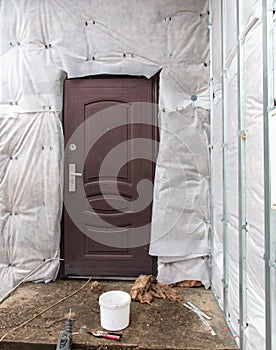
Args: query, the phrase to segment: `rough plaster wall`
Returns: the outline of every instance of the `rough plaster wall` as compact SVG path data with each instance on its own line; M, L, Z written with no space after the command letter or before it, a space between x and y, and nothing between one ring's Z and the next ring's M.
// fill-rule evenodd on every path
M161 69L160 78L160 124L166 124L168 135L161 129L160 155L158 160L154 202L154 216L167 215L167 223L172 221L167 234L159 236L162 229L162 220L153 224L151 253L159 256L159 278L167 282L185 279L201 279L207 286L209 282L208 263L208 199L209 167L207 159L208 127L208 2L204 0L171 1L167 0L143 1L120 0L115 3L110 0L37 0L3 0L2 4L0 38L0 121L1 125L0 154L1 169L0 178L0 247L1 255L0 266L1 282L0 297L35 268L41 266L29 279L47 281L55 278L59 262L51 259L59 258L59 228L61 205L63 139L60 122L63 95L62 90L65 74L70 78L96 74L123 74L152 76ZM178 178L177 165L168 160L168 149L177 153L185 176ZM176 200L165 207L169 185ZM175 223L170 211L181 215ZM163 249L164 243L170 242L169 249ZM191 100L192 95L198 96L196 102ZM189 245L183 244L187 238Z
M244 8L243 27L246 34L244 46L244 86L245 128L248 133L246 141L246 216L248 224L248 229L246 249L246 258L247 318L248 326L245 332L246 340L248 349L265 349L265 342L264 267L264 214L263 171L263 125L262 82L262 40L261 1L244 1ZM238 333L239 327L239 260L238 251L239 247L238 218L238 133L237 80L237 52L235 3L226 1L227 7L227 36L226 45L228 100L228 159L229 167L227 171L228 184L227 189L229 216L228 231L229 247L227 251L227 257L229 264L229 305L230 321ZM221 56L220 13L220 1L214 1L214 40L217 44L214 48L214 77L217 96L215 100L214 115L215 120L214 137L214 188L215 250L215 258L213 286L223 305L223 225L222 220L223 216L222 185L222 131L221 118L222 114L221 105Z

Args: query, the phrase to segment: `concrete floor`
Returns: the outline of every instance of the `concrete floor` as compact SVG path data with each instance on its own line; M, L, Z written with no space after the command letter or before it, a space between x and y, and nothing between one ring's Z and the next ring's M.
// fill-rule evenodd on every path
M81 327L86 326L88 330L100 330L100 315L98 301L99 295L103 292L111 290L120 290L129 291L133 282L99 281L103 291L97 292L92 292L89 283L77 293L47 311L24 326L10 332L0 344L0 349L11 350L16 349L25 350L54 350L59 332L63 330L68 312L71 307L73 323L73 349L96 349L100 350L107 349L125 350L132 349L160 349L189 350L202 349L211 350L218 349L231 350L237 348L232 336L224 321L223 316L211 292L200 287L191 289L177 288L183 298L183 302L190 301L212 317L210 323L217 335L213 336L209 334L202 322L195 313L187 309L180 303L175 303L164 300L156 299L150 305L131 302L130 325L121 332L123 336L121 342L96 338L83 331ZM53 304L81 287L86 282L82 280L59 280L48 284L41 284L25 283L0 305L0 338L15 327L20 325L27 320L33 317Z

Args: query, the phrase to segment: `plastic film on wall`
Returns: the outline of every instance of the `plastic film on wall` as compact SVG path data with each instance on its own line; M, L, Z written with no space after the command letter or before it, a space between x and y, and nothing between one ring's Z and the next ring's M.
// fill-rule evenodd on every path
M205 285L209 285L208 259L209 251L208 236L209 224L208 207L209 183L208 144L209 140L208 91L208 0L191 1L143 0L134 3L130 0L111 1L79 0L3 1L1 5L0 34L0 119L1 126L0 153L1 170L0 177L0 249L1 253L0 270L1 280L0 298L12 287L23 279L47 281L55 278L58 270L62 179L63 137L60 122L63 100L63 82L65 78L104 74L142 75L150 78L160 70L160 125L165 124L167 130L161 138L154 194L154 216L167 216L168 231L162 236L153 219L151 253L160 257L159 266L160 278L168 283L188 279L201 279ZM175 200L166 201L169 185ZM166 268L169 264L175 273ZM28 274L41 265L33 274ZM189 272L183 265L189 266Z
M0 164L0 230L1 234L0 239L1 262L0 267L1 280L8 283L1 283L1 298L12 287L23 279L38 266L42 265L39 271L34 271L30 279L34 281L44 280L49 281L55 278L59 264L59 223L61 215L62 185L61 171L62 157L62 131L60 121L55 112L36 113L12 113L0 116L0 147L1 151Z

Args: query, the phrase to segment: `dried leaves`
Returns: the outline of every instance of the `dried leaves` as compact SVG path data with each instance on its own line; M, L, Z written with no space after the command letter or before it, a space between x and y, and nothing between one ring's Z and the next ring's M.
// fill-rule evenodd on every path
M201 287L202 285L203 284L199 281L193 280L187 280L179 282L178 282L170 285L173 287L182 287L186 288Z
M136 280L130 291L130 293L132 300L138 301L141 303L146 303L150 304L150 303L154 298L166 299L172 301L181 301L181 297L178 292L168 285L159 283L155 277L151 275L140 275Z

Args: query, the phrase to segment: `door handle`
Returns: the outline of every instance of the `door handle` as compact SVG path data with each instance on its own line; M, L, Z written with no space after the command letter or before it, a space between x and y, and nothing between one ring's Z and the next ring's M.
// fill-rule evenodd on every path
M76 164L69 164L69 192L75 192L76 190L76 176L82 176L82 173L80 173L76 172Z

